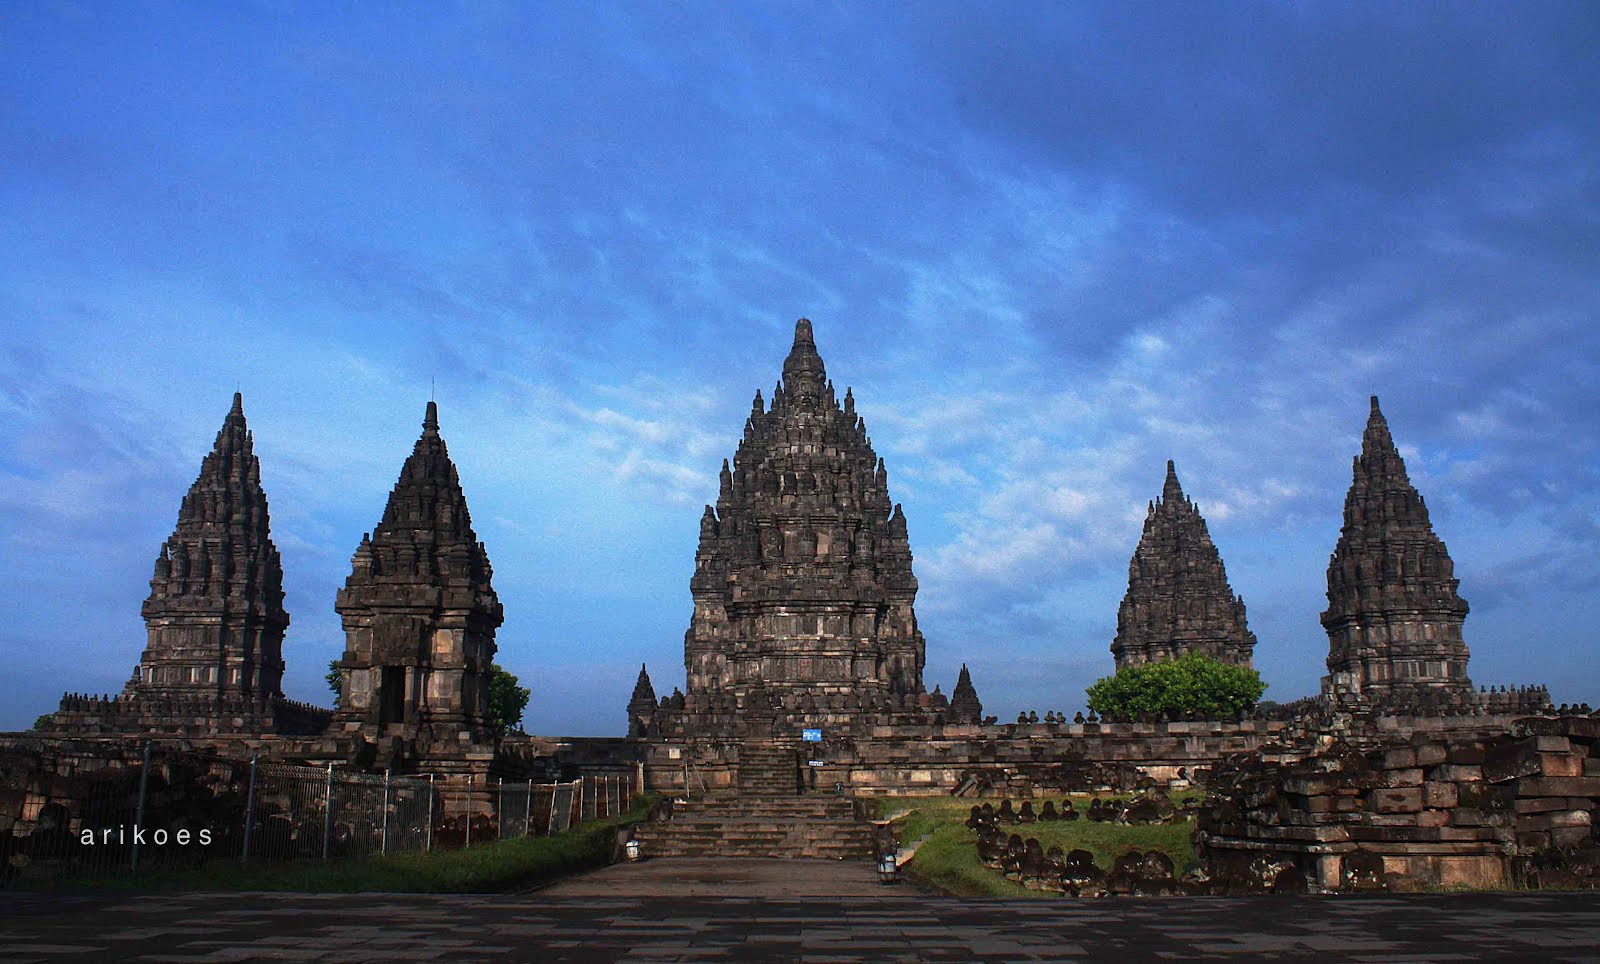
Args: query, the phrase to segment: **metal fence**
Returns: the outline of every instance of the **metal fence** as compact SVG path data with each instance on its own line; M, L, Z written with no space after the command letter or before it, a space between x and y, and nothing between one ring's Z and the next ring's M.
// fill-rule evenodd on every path
M25 885L52 879L191 868L225 859L243 865L352 858L470 846L500 839L558 833L580 823L625 812L637 787L636 774L620 773L554 784L526 781L460 782L249 760L238 760L157 748L146 741L141 762L64 776L44 774L13 794L18 804L9 828L0 827L0 884Z

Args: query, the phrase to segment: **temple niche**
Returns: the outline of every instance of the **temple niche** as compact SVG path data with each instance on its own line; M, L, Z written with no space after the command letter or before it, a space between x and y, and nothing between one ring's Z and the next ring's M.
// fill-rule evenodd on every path
M1415 702L1423 693L1464 698L1473 694L1467 668L1469 653L1461 632L1468 606L1458 593L1453 564L1442 540L1434 533L1424 499L1412 485L1374 395L1360 453L1353 461L1353 480L1345 501L1342 530L1327 571L1328 608L1320 617L1331 641L1323 692L1380 704Z
M1183 494L1173 462L1169 460L1161 498L1150 503L1141 537L1129 565L1129 587L1118 612L1118 632L1111 646L1117 669L1170 659L1197 651L1227 663L1250 667L1256 639L1247 627L1244 601L1230 589L1222 559L1196 505Z
M769 407L758 391L732 464L723 462L717 506L705 508L691 586L695 609L684 642L689 707L729 698L742 702L754 692L781 703L787 696L860 702L876 696L903 696L923 693L924 642L912 607L917 591L904 513L889 497L885 465L875 454L850 392L839 402L814 343L811 322L801 318Z
M503 620L502 606L492 586L492 569L484 545L477 540L456 471L439 432L436 403L428 402L422 433L401 471L376 530L363 538L352 560L352 572L334 603L347 637L346 651L338 664L342 689L331 732L343 735L357 734L371 742L397 738L420 758L492 741L494 734L487 715L488 681L496 648L495 633Z

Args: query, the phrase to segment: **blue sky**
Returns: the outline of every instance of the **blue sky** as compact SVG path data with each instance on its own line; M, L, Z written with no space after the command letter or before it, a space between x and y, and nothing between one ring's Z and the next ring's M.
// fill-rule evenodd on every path
M430 385L505 607L499 659L534 690L526 723L538 733L618 734L637 665L647 660L659 691L679 685L697 524L758 387L770 394L798 316L811 317L832 378L854 392L909 521L931 686L950 687L965 660L990 713L1079 708L1086 685L1112 669L1108 647L1147 500L1158 495L1169 456L1206 517L1248 614L1271 699L1314 693L1326 654L1324 576L1370 395L1376 393L1460 576L1477 682L1548 682L1555 700L1600 702L1600 405L1600 9L1592 4L639 4L36 4L0 5L0 252L0 728L25 728L66 690L117 691L140 655L150 566L237 387L242 388L287 575L289 694L326 703L322 669L343 647L332 599L415 439Z

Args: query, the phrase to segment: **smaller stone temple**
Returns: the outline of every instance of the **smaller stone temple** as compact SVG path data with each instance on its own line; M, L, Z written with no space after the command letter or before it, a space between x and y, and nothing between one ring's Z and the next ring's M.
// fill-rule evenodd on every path
M271 539L267 500L240 393L236 393L210 453L203 458L198 476L181 502L175 529L161 548L141 612L147 628L147 645L119 698L67 694L53 724L60 729L86 733L201 732L315 733L326 723L326 711L284 698L282 644L290 618L284 607L283 572L277 548Z
M1225 662L1250 667L1256 638L1247 626L1244 601L1231 590L1221 556L1196 505L1182 491L1173 461L1168 460L1162 496L1149 504L1143 531L1129 565L1129 586L1118 612L1118 631L1111 647L1117 669L1171 659L1196 651Z
M436 770L456 757L491 755L494 736L487 714L488 682L496 648L495 633L503 620L502 606L492 586L492 569L484 545L476 538L457 472L439 432L436 403L428 402L422 432L391 493L379 525L363 538L352 560L352 571L334 603L347 636L346 650L337 667L342 680L339 703L330 734L382 745L381 757L401 766L420 763Z
M1323 692L1378 703L1414 703L1419 696L1467 698L1474 692L1467 674L1468 651L1461 632L1469 607L1459 594L1451 558L1431 524L1424 499L1411 484L1375 395L1372 399L1360 455L1353 459L1353 480L1344 504L1342 530L1327 571L1328 608L1320 617L1331 641Z

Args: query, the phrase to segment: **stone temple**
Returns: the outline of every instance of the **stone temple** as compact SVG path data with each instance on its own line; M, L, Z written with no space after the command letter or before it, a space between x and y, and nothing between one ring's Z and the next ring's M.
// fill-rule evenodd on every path
M1141 537L1129 565L1129 587L1119 609L1117 634L1111 648L1117 669L1176 658L1190 652L1199 652L1224 662L1250 666L1256 639L1247 627L1244 602L1230 588L1222 560L1196 505L1183 494L1173 462L1169 460L1161 498L1150 503Z
M1353 461L1353 480L1344 504L1343 527L1327 571L1328 608L1320 617L1331 641L1323 690L1350 699L1384 703L1415 703L1420 696L1467 699L1473 692L1466 670L1469 654L1461 633L1468 606L1458 593L1451 559L1442 540L1434 533L1424 499L1413 487L1374 395L1360 453Z
M182 500L173 534L161 547L141 612L147 628L147 645L122 694L116 699L65 697L60 721L64 728L86 733L193 732L317 733L327 721L327 711L285 699L281 686L285 667L281 647L290 618L284 607L283 572L277 548L270 537L268 505L240 394L236 393L210 453L203 458L198 476Z
M758 393L731 465L724 461L717 504L704 510L691 588L695 608L685 638L686 706L691 714L726 702L820 700L855 709L879 698L921 694L925 644L913 610L917 590L903 509L890 500L885 465L876 455L848 388L841 405L815 346L811 322L800 319L769 408Z
M476 537L457 472L439 430L436 403L427 403L422 433L404 464L376 529L364 536L354 556L351 573L334 603L347 637L346 651L338 664L342 689L334 723L334 732L384 746L383 758L400 767L410 754L424 761L460 757L493 740L487 713L489 671L496 651L495 632L503 621L502 607L492 585L492 569L484 546Z

